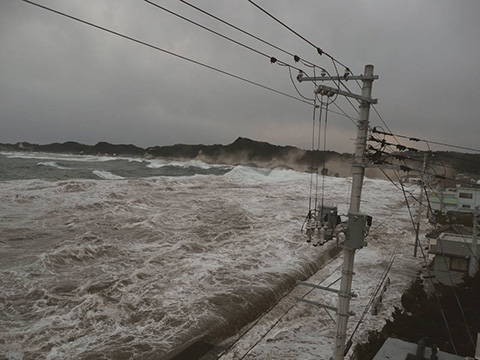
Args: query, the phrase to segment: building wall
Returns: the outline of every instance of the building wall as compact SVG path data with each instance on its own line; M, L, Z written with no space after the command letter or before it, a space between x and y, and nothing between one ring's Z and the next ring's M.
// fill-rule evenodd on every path
M458 188L457 194L458 204L458 208L459 210L463 210L474 209L475 206L480 206L480 191L477 189L462 188Z
M463 277L466 272L461 271L457 271L450 269L450 276L448 270L450 267L451 259L448 255L444 257L440 255L436 255L434 259L434 276L435 274L434 282L439 282L446 285L454 285L463 282ZM468 264L467 267L468 270Z

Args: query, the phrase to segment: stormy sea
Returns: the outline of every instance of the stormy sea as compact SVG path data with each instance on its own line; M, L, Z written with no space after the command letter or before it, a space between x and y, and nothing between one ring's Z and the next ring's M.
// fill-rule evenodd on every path
M0 359L158 359L196 338L207 344L215 344L236 333L271 307L295 286L296 280L309 278L321 265L321 258L336 244L314 247L306 243L300 232L307 211L310 193L338 207L340 215L347 214L351 178L324 177L321 190L310 190L311 175L287 169L208 164L200 161L168 161L153 159L12 152L1 152L0 161ZM366 179L364 207L386 230L386 240L379 243L379 248L389 252L389 235L409 226L406 214L398 222L388 221L404 199L388 181ZM375 254L376 264L382 262L380 255Z

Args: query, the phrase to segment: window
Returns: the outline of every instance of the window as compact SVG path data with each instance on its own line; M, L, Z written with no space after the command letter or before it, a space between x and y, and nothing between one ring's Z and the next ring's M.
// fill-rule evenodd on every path
M468 271L469 261L468 259L462 258L450 258L450 270L459 271Z
M471 206L469 205L462 205L462 208L469 208L470 210Z
M464 193L460 192L459 195L460 198L471 199L473 198L473 194L471 193Z

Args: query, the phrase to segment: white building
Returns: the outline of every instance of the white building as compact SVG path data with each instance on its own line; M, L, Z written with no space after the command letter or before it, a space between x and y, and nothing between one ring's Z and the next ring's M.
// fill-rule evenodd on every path
M430 194L430 204L433 211L440 211L444 214L450 211L471 212L476 206L480 206L480 187L462 187L457 185L457 188L446 188L441 194L437 193Z
M457 200L458 198L457 210L473 210L476 206L480 206L480 188L475 188L459 187L457 190Z

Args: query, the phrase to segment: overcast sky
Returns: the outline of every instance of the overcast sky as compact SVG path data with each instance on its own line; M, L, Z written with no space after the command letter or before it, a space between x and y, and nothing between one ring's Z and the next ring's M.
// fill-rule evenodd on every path
M142 147L180 143L228 144L241 136L283 145L310 148L312 124L312 106L268 91L48 12L19 0L0 0L0 142L28 141L38 143L62 142L70 140L91 144L101 141L116 143L132 143ZM364 64L373 64L380 79L373 84L373 96L379 99L377 109L393 132L480 149L480 1L476 0L327 0L255 0L259 4L357 73L363 72ZM160 10L141 0L37 0L42 4L296 96L287 68L270 64L268 59L218 37ZM190 0L198 6L284 49L333 72L332 62L326 57L317 55L315 49L258 10L246 0ZM154 0L160 4L288 63L294 64L290 57L229 28L175 0ZM329 114L327 149L352 153L355 127L347 118L334 114ZM354 108L340 97L336 103L352 117L357 115ZM313 83L302 83L297 86L307 98L313 95ZM382 125L377 116L371 112L371 126ZM352 91L360 93L359 87L351 80L348 85Z

